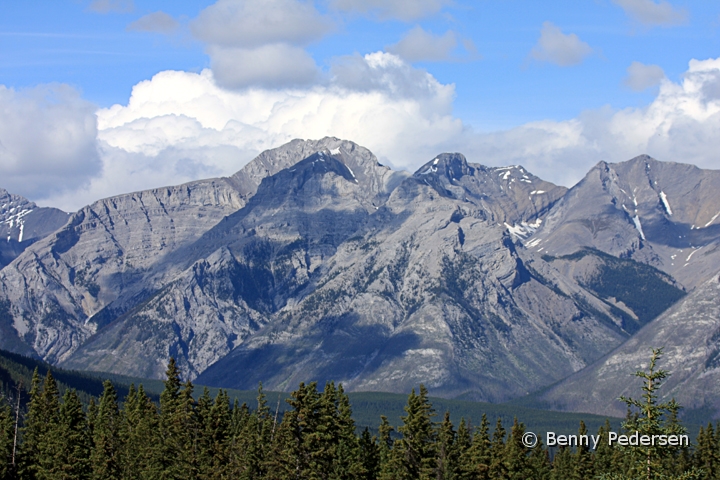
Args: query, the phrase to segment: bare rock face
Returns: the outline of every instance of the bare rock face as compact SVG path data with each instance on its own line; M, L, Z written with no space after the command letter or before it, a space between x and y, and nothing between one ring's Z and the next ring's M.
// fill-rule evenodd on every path
M692 255L714 262L713 205L714 173L644 158L616 165L600 164L571 191L539 179L520 166L493 168L471 163L460 154L440 154L411 175L383 167L369 150L344 140L327 138L316 141L297 140L263 153L232 177L206 180L99 200L71 216L65 225L30 246L0 273L0 330L4 343L65 367L161 378L169 355L175 357L185 377L210 385L253 389L261 380L267 388L291 390L301 381L334 379L352 390L405 391L423 381L433 394L497 401L509 399L561 380L589 365L619 345L680 298L695 283L686 275L680 283L673 278L678 271L705 275L702 265L675 268L676 250L687 250L670 235L688 222L693 244ZM701 187L674 186L672 177L688 175ZM695 194L703 206L693 209L687 195Z
M7 265L24 251L28 246L55 231L67 222L69 214L55 208L41 207L21 196L10 193L0 187L0 270Z
M717 193L720 188L720 171L703 170L691 165L657 161L647 156L641 156L626 162L615 164L599 163L555 206L540 229L523 243L534 251L554 256L571 254L585 247L591 247L615 256L629 257L654 266L671 275L689 290L700 284L720 269L720 199Z
M686 408L711 407L716 415L720 410L720 280L716 275L702 284L693 292L637 333L616 350L555 386L539 397L549 406L558 409L621 416L626 413L626 406L617 399L622 395L639 397L641 382L633 375L636 371L646 369L653 348L664 347L664 355L657 367L670 373L659 393L661 402L674 398Z
M508 225L535 224L565 189L543 182L517 167L515 173L470 164L458 153L438 156L397 187L384 205L366 218L358 230L338 246L336 253L318 268L320 275L297 301L283 305L259 331L198 377L199 382L250 389L261 380L272 389L288 389L308 378L340 381L351 390L405 391L423 381L434 394L460 395L487 400L503 400L560 379L598 357L610 345L618 345L627 335L612 316L609 306L583 290L579 285L558 276L554 269L542 265L543 274L530 269L543 260L518 252L508 231ZM508 188L513 173L532 181ZM534 198L530 193L541 185L548 194ZM602 314L611 320L608 325L598 318Z

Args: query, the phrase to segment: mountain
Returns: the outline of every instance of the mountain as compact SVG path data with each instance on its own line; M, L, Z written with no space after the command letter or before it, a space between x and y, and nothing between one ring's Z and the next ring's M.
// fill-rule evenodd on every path
M542 404L555 409L619 416L626 410L625 404L618 401L619 395L638 396L638 379L632 381L634 372L647 368L652 348L664 347L664 354L657 366L670 373L659 393L661 402L675 398L680 404L689 409L708 408L717 416L720 411L720 276L707 280L686 297L638 332L620 347L585 369L580 371L544 392L536 397Z
M21 196L10 193L4 189L0 188L0 270L7 265L25 250L28 246L58 229L67 222L69 214L55 208L41 207Z
M627 257L656 267L669 274L688 289L692 289L720 271L720 198L717 194L720 188L720 171L701 169L692 165L658 161L644 155L625 162L616 164L600 162L557 204L542 226L523 243L534 251L554 256L569 255L587 246L617 257Z
M339 380L350 390L405 392L423 381L434 395L501 402L564 379L616 348L692 289L691 279L678 280L663 259L669 231L686 221L691 204L669 180L695 168L643 158L616 165L599 165L571 191L536 177L521 166L488 167L473 163L457 152L438 155L411 175L380 165L371 151L346 140L327 138L316 141L296 140L258 156L235 175L102 199L72 215L66 225L29 247L0 272L0 328L5 348L36 355L63 368L112 372L161 379L169 356L175 356L185 377L206 385L253 389L261 379L267 388L290 391L302 380ZM613 180L624 190L649 173L644 165L668 171L657 177L664 214L650 204L649 193L637 186L638 214L616 213ZM716 201L704 192L714 181L714 172L695 170L703 210L713 209ZM713 223L697 234L712 261ZM582 215L609 226L599 235L588 234ZM693 265L696 277L706 271ZM637 237L644 227L648 238Z

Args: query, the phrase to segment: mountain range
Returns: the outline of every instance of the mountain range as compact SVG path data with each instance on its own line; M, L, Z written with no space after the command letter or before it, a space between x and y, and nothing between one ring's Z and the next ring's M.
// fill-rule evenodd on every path
M8 225L0 281L0 348L33 355L65 368L110 372L161 379L169 356L175 356L185 377L207 385L252 389L261 380L266 388L289 391L305 380L338 380L350 391L405 392L422 381L433 395L499 402L544 389L541 401L558 409L616 413L612 401L633 382L629 374L649 358L649 347L665 346L668 364L680 369L667 393L693 392L693 405L720 407L712 382L720 349L714 290L720 270L720 172L641 156L619 164L600 162L571 190L537 178L522 166L486 167L453 152L437 155L412 174L382 166L370 151L345 139L326 138L316 141L296 140L258 156L234 175L102 199L70 215L53 209L39 209L26 200L0 189L3 225Z

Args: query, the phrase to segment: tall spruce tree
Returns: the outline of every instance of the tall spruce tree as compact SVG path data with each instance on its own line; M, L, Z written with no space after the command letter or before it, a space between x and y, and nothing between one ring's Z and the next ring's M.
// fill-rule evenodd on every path
M49 478L49 472L53 471L54 461L52 450L52 442L53 436L58 434L58 429L60 409L58 387L49 369L42 385L36 368L33 374L30 393L30 400L22 433L23 440L20 451L19 466L19 474L22 478L35 479Z
M49 442L53 466L49 471L52 472L49 478L64 479L68 480L75 479L79 480L91 478L90 460L91 440L87 427L86 419L81 402L74 390L67 390L63 396L59 414L59 422L49 434Z
M531 451L528 461L529 468L532 473L532 479L537 480L550 480L552 477L552 466L548 450L544 446L542 439L538 437L537 445Z
M464 418L462 417L457 431L455 446L457 461L457 467L455 472L457 480L470 480L475 477L472 476L473 468L470 458L470 452L472 444L472 438L467 424Z
M121 443L121 458L122 478L136 480L147 478L159 478L162 473L162 463L160 457L162 453L158 411L156 406L146 394L142 385L136 390L131 384L124 406L120 431Z
M395 442L392 451L389 469L392 473L392 477L401 480L422 480L432 478L435 472L435 434L432 419L435 413L427 397L427 390L421 383L418 395L412 390L405 408L406 415L402 417L403 425L397 429L403 437Z
M708 423L707 428L703 429L701 426L697 439L697 447L695 453L695 465L702 470L701 479L707 480L720 478L720 462L716 432L714 430L712 423Z
M575 472L575 466L572 449L566 446L562 446L556 450L552 459L552 467L551 480L567 480L572 479Z
M436 461L436 472L434 477L438 480L456 480L459 463L459 456L456 447L456 433L453 425L450 419L450 414L446 410L443 420L439 426L436 436L436 449L437 454Z
M593 477L595 473L593 461L593 456L591 452L589 442L588 444L580 443L576 448L573 461L574 467L573 479L582 480ZM578 433L578 438L589 438L587 428L584 422L580 421Z
M14 432L14 416L10 405L0 405L0 480L9 480L14 473L12 466L12 459ZM0 402L4 401L0 398Z
M360 477L363 480L373 480L377 479L380 473L380 463L379 448L376 437L372 437L367 426L362 432L358 443L359 445L359 460L362 467L363 471Z
M93 425L90 429L93 447L90 458L93 478L99 480L105 479L109 480L120 479L122 474L121 465L121 439L120 435L121 419L116 392L111 382L107 380L103 383L104 389L93 421Z
M189 478L195 478L197 474L197 459L195 447L200 423L197 421L193 396L193 385L189 382L182 384L180 380L180 373L175 361L171 357L166 374L165 388L160 397L160 417L161 455L157 457L160 478L169 480Z
M522 480L531 478L532 472L530 469L528 459L529 449L523 444L523 436L525 432L525 426L515 417L505 449L504 456L504 462L507 478L513 480Z
M636 371L635 376L643 379L641 400L623 396L619 398L627 404L629 410L633 410L623 425L624 430L630 434L637 432L641 435L660 435L677 434L683 431L676 422L668 421L680 407L675 401L658 403L658 391L668 374L667 370L657 369L657 364L663 353L662 348L652 349L652 354L647 371ZM630 462L627 472L630 476L638 476L646 480L653 480L657 478L669 478L663 468L663 459L674 455L675 449L652 444L626 448L625 458Z
M394 429L389 423L387 417L381 414L381 422L378 431L379 434L378 445L379 469L378 478L384 479L387 478L391 478L391 471L392 467L391 462L391 458L394 441L391 436Z
M468 453L469 465L468 467L472 474L470 478L474 480L490 480L491 450L492 445L489 434L489 422L485 413L483 413L479 428L474 431L472 444Z
M507 467L505 461L505 452L506 454L505 443L506 431L502 424L501 418L498 418L490 446L489 473L489 479L503 479L507 478Z

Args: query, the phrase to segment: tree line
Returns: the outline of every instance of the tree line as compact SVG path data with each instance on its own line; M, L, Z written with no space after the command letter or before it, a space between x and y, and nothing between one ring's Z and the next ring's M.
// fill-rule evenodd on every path
M132 385L122 405L111 382L105 381L103 394L85 408L72 388L61 395L50 370L42 381L36 370L32 381L27 408L21 415L19 403L6 402L0 410L0 479L297 479L378 480L603 479L720 479L720 431L711 424L703 429L692 447L625 447L608 445L609 422L599 429L600 440L596 451L585 445L547 449L541 441L532 449L523 444L524 425L516 419L512 425L503 425L499 419L492 429L485 414L475 428L462 419L456 427L446 412L439 422L424 385L409 395L401 425L393 427L383 415L376 436L366 428L357 433L349 399L341 386L329 381L321 392L316 383L301 384L288 400L289 407L282 416L268 405L261 385L254 408L232 401L222 389L213 400L207 389L195 400L192 382L182 382L175 360L169 360L167 379L158 404L152 401L140 385L137 389ZM624 398L630 409L622 430L647 434L681 434L685 432L677 416L680 407L676 402L658 403L656 392L667 372L654 369L660 351L654 351L649 371L637 373L644 381L642 400ZM578 435L588 435L585 425L580 422Z

